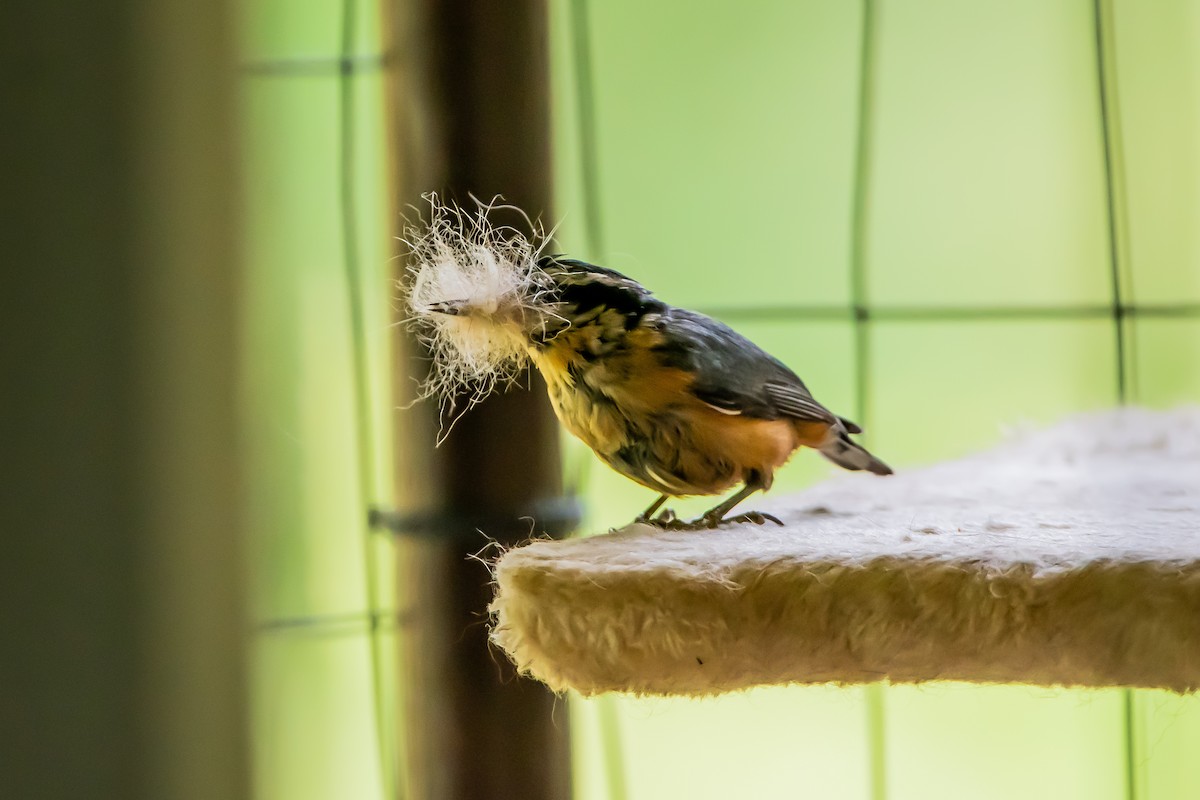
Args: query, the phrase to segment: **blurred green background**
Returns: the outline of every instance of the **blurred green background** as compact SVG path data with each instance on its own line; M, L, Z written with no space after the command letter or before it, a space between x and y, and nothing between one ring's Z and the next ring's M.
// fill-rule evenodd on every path
M251 608L256 624L252 678L255 795L262 798L393 797L396 783L395 560L391 538L369 534L364 508L390 505L393 404L390 399L392 207L386 184L379 7L370 2L257 0L244 4L242 102L247 256L243 398L247 420L253 565Z
M1133 402L1159 407L1200 400L1200 14L1191 0L1029 0L704 3L550 0L557 236L563 250L630 273L667 301L716 314L790 364L824 403L866 425L871 448L901 469L987 447L1010 425L1050 423L1071 412ZM391 362L390 217L379 4L374 0L253 0L244 5L242 93L249 277L244 375L255 548L255 786L261 799L393 797L403 778L397 752L395 556L389 539L367 532L362 507L391 502ZM571 701L578 798L1188 798L1200 796L1200 702L1163 693L932 685L919 687L771 688L705 701L605 698ZM567 441L566 480L585 498L589 532L625 523L653 498ZM801 454L778 478L776 492L799 489L831 473L823 460ZM703 499L679 505L685 514L708 507Z

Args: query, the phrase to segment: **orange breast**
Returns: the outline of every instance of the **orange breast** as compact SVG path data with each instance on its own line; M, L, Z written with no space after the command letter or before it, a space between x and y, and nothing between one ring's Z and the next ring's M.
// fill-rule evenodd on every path
M791 423L799 444L807 447L818 448L825 444L829 437L831 427L827 422L793 420Z
M774 471L785 463L801 443L791 422L784 420L766 420L723 414L698 402L699 408L689 408L686 415L691 431L691 454L680 460L697 471L702 469L701 462L726 461L735 467L734 474L729 476L725 485L711 487L710 492L719 492L744 481L756 472L767 489L772 484Z
M612 466L643 485L674 495L722 493L756 475L764 489L770 487L774 472L802 445L819 446L828 435L829 425L784 419L764 420L719 411L691 394L692 374L665 364L654 350L656 331L640 329L628 333L627 346L603 358L585 362L575 340L562 336L543 351L533 353L534 360L547 379L556 412L569 431L581 439Z

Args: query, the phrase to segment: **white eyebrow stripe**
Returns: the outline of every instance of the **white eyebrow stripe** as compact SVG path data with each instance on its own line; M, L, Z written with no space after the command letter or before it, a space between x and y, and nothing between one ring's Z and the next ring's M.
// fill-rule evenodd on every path
M703 401L702 402L707 406L723 414L734 416L741 415L742 411L738 409L733 409L725 408Z

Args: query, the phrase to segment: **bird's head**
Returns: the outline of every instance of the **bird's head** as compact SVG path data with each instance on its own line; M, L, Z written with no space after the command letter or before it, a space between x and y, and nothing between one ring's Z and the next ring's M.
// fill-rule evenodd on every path
M541 254L548 239L536 224L531 237L491 223L488 216L497 207L483 204L474 215L429 195L430 221L406 230L404 240L408 247L408 280L402 284L411 328L427 344L432 360L421 394L452 401L466 394L469 405L518 377L532 354L565 341L563 334L580 326L596 325L609 329L618 328L644 311L647 303L657 303L638 283L612 270L559 256Z

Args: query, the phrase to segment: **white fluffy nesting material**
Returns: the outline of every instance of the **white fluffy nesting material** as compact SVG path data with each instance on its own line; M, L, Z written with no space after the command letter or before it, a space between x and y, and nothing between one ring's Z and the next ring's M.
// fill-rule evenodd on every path
M1082 416L977 456L888 478L848 476L774 502L747 503L779 515L786 526L735 525L713 531L665 532L640 525L593 538L534 542L504 554L495 565L494 638L522 670L559 691L705 695L764 684L950 680L1058 685L1158 687L1184 692L1200 687L1200 408L1165 412L1129 409Z

